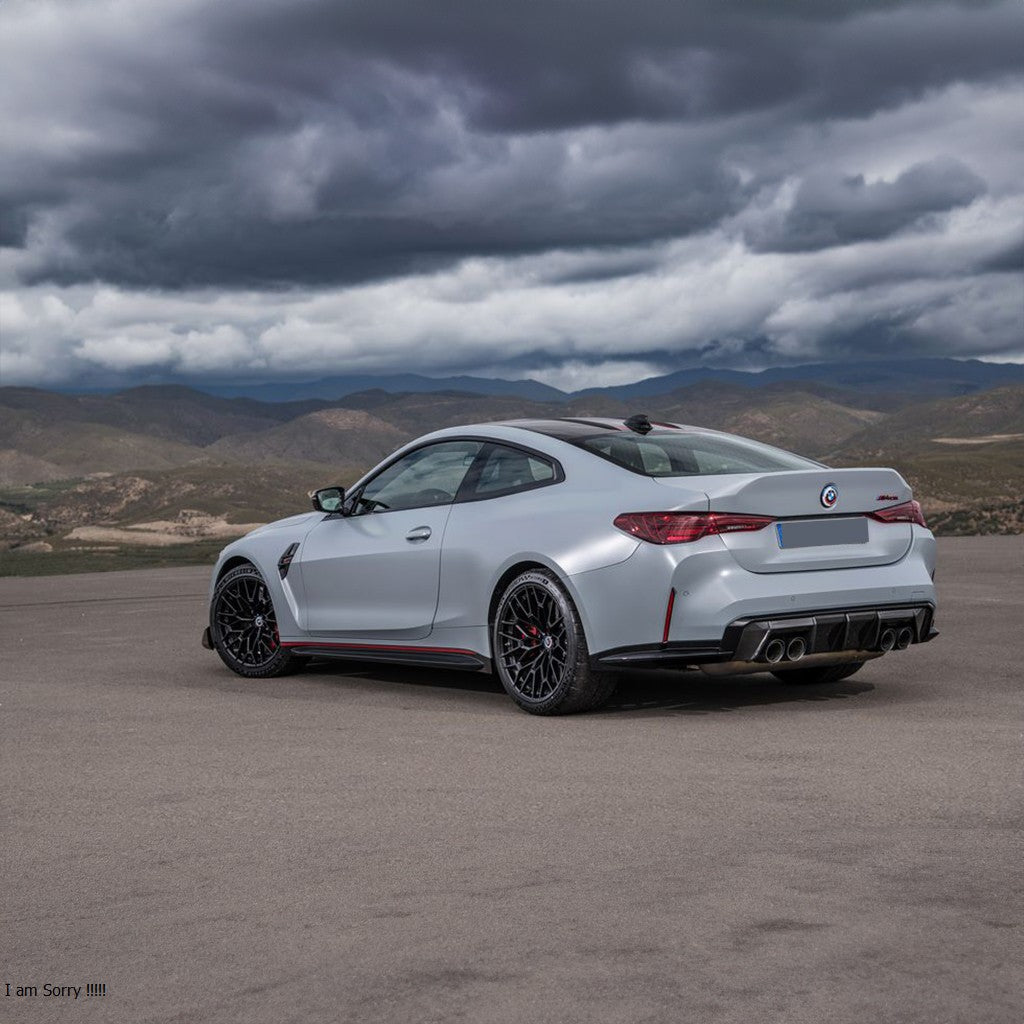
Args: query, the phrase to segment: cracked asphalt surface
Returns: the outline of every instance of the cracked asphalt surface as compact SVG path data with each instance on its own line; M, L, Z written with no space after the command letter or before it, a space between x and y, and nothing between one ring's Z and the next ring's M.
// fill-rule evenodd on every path
M0 762L3 796L0 1021L223 1022L709 1022L1019 1024L1024 1018L1024 771L1024 537L941 539L939 640L872 663L849 680L814 690L768 684L756 676L714 681L695 673L628 677L607 712L541 720L518 712L491 677L333 662L284 680L243 682L200 646L208 571L183 569L0 581ZM105 997L45 998L42 985L107 984ZM4 984L38 986L37 997L5 996Z

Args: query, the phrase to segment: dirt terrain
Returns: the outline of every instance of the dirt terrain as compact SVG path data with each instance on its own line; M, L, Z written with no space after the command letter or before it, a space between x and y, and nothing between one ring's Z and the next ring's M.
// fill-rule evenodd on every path
M757 390L723 381L709 381L636 400L605 393L585 395L560 403L509 396L457 392L392 394L376 389L336 400L276 403L219 398L185 388L140 388L109 396L67 396L29 389L0 388L0 575L25 575L205 561L214 541L237 536L253 525L307 509L309 492L321 486L347 485L401 444L432 429L488 419L592 415L627 416L639 407L663 420L696 424L752 437L836 466L894 466L909 480L937 534L1024 533L1024 384L940 398L842 390L811 382L769 384Z

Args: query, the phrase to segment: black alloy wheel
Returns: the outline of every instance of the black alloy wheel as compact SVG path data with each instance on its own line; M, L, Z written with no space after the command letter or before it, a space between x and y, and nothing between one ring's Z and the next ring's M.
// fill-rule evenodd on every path
M605 703L614 691L615 679L611 674L591 670L586 642L579 616L568 595L552 572L536 569L522 573L505 588L498 602L492 626L492 647L497 672L505 689L519 706L534 714L561 714L593 709Z
M296 669L302 661L281 646L275 611L268 587L255 565L247 564L227 572L217 584L210 610L210 633L213 646L226 665L240 675L250 678L263 678L283 675Z
M507 595L497 627L501 660L514 690L525 698L534 701L544 700L557 690L569 663L575 656L575 643L567 628L565 610L550 587L537 582L524 581Z

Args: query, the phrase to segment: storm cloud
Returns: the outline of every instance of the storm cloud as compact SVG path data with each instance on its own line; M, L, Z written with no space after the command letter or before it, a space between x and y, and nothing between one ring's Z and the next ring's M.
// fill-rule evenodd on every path
M983 3L611 2L604 0L423 3L256 0L10 0L0 8L1 115L6 154L0 172L3 383L83 380L388 370L534 372L553 381L598 382L622 373L703 362L734 366L900 352L1024 358L1020 245L1024 237L1023 8L1019 1Z
M774 247L784 250L820 249L873 238L885 238L931 214L941 214L958 207L968 206L986 191L984 182L961 162L951 158L941 158L912 166L893 180L867 183L863 174L841 178L811 173L801 184L786 215L780 223Z

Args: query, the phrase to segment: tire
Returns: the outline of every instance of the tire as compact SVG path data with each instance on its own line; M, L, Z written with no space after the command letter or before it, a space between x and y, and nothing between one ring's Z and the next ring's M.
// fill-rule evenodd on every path
M778 682L789 685L812 685L834 683L853 675L863 667L865 662L861 661L802 669L795 669L771 673Z
M495 668L505 690L518 706L531 714L542 715L568 714L596 709L606 703L615 689L615 674L595 671L589 665L589 653L579 616L569 596L555 575L547 570L537 569L524 572L509 583L499 597L491 629L492 650Z
M264 579L253 564L245 564L225 573L216 586L210 609L210 635L213 646L226 666L239 675L248 678L267 678L289 674L300 667L303 660L281 647L272 600Z

